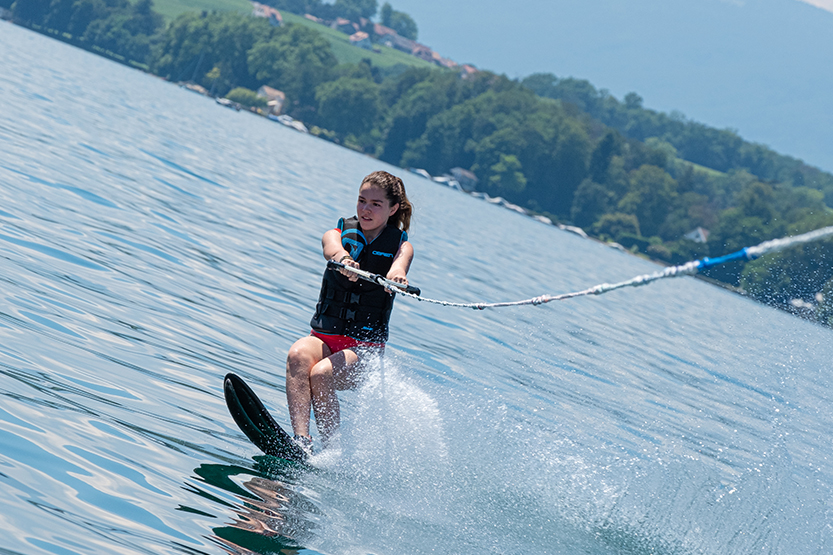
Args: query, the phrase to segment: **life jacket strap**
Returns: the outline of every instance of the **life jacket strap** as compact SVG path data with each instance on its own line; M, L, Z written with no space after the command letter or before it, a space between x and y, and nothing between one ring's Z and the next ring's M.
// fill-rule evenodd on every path
M326 291L324 297L328 300L333 300L338 303L351 304L360 304L362 295L360 293L340 291L332 289Z
M354 292L336 290L331 288L325 291L323 295L324 299L334 301L335 303L351 305L360 305L368 307L379 308L385 307L388 303L387 300L380 302L372 302L374 301L373 297Z
M372 316L380 317L386 321L390 314L391 308L381 313L374 311L362 310L361 308L353 309L342 306L327 304L319 305L318 313L323 315L332 317L347 321L356 321L358 315L363 317Z

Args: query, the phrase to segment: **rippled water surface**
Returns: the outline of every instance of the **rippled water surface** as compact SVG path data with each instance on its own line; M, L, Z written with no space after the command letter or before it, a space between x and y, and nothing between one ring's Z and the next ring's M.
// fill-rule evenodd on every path
M222 397L222 376L232 370L248 380L282 424L287 425L283 363L288 346L305 333L324 268L319 237L341 217L352 215L360 178L384 164L243 112L234 112L171 84L3 22L0 34L0 554L260 553L389 554L445 553L676 554L824 554L833 551L832 396L833 337L829 331L688 277L542 307L477 312L397 300L388 358L369 370L363 388L343 394L343 448L319 454L311 471L261 457L228 417ZM410 236L417 254L410 278L428 297L459 301L498 301L571 291L652 271L653 265L407 174L404 178L417 211Z

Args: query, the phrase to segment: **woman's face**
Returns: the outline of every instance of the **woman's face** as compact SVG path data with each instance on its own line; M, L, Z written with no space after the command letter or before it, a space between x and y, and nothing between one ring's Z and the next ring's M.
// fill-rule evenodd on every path
M386 225L389 218L400 208L398 203L392 205L383 190L368 183L364 183L360 188L357 205L357 214L362 230L367 234L373 234L374 231L381 230Z

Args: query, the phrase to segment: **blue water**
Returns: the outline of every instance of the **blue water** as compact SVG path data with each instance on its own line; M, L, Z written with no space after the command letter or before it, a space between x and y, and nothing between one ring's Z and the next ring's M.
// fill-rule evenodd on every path
M222 375L232 370L248 380L282 424L288 425L283 385L285 350L306 331L324 267L319 237L343 215L352 215L360 178L378 168L402 171L247 113L230 111L199 95L4 22L0 27L0 554L262 553L387 554L824 554L833 552L832 338L829 331L689 277L541 307L480 311L446 308L398 298L387 360L370 368L363 388L343 394L342 447L318 455L310 472L263 459L232 423L222 400ZM410 278L427 296L464 302L513 300L576 290L656 270L652 264L407 174L403 176L417 211L410 235L417 254Z

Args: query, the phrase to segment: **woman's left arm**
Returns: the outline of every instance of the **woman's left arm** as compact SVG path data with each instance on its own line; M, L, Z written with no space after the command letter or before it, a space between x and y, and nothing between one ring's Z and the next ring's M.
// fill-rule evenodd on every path
M400 246L395 256L390 269L386 276L390 280L404 285L408 285L407 274L414 256L414 251L412 246L408 241L404 241Z

